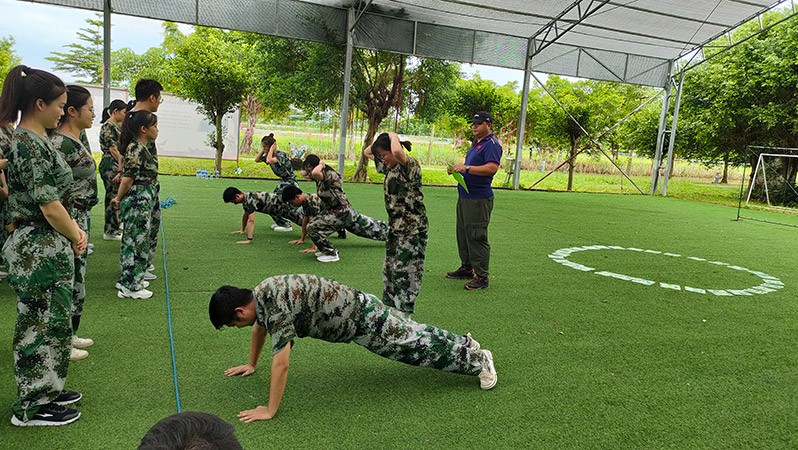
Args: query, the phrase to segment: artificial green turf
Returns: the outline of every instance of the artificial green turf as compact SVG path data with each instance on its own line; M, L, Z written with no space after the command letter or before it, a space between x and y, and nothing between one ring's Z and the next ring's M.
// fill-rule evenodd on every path
M256 373L248 378L225 378L223 369L246 362L250 329L214 331L207 317L208 295L222 283L251 287L272 274L313 273L380 295L384 245L350 235L347 240L330 239L340 248L341 262L323 265L286 243L300 233L273 233L269 216L258 215L253 245L237 245L229 232L240 227L241 207L221 203L221 190L232 184L244 190L272 190L275 182L162 177L162 200L172 195L178 203L163 212L180 392L183 410L210 411L233 423L245 448L476 448L480 447L571 448L798 448L798 316L795 263L796 229L734 219L737 209L661 197L497 191L490 232L492 251L490 289L476 293L463 290L463 282L444 279L443 273L458 266L454 229L456 193L453 188L424 188L430 226L425 278L414 319L463 333L469 331L494 354L500 381L494 391L481 391L475 378L407 366L377 357L357 346L303 339L293 348L286 394L275 420L246 425L236 422L236 412L267 403L269 370L268 348ZM88 297L80 334L96 340L88 359L71 364L68 387L83 392L82 419L69 427L21 429L9 425L9 408L0 424L0 448L83 449L132 448L154 422L176 410L168 337L162 257L158 256L153 300L118 300L113 287L118 273L118 243L102 241L102 208L97 206L92 234L96 252L89 257ZM749 297L718 297L640 285L569 269L547 258L556 249L589 245L615 245L677 253L735 264L780 278L786 286L777 292ZM747 273L680 258L623 251L597 251L572 254L570 261L660 281L742 290L762 281ZM15 394L10 343L15 314L13 294L4 283L0 288L0 323L7 345L0 345L0 405L10 406ZM385 219L381 185L345 184L355 209L377 218Z

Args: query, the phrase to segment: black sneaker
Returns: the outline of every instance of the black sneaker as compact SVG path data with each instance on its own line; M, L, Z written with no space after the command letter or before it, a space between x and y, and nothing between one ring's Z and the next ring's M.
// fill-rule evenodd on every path
M79 411L52 403L50 403L40 407L38 412L26 421L12 413L11 424L17 426L59 426L69 424L78 420L81 414Z
M70 405L79 401L82 399L82 394L78 392L74 391L62 391L52 402L56 404L62 406Z
M487 288L489 283L488 278L477 275L474 279L465 285L465 289L473 291L476 290L483 289Z
M466 268L462 266L455 271L446 273L446 277L450 279L474 279L474 268Z
M345 229L340 229L337 231L338 237L338 238L342 239L346 239L347 238L346 231Z

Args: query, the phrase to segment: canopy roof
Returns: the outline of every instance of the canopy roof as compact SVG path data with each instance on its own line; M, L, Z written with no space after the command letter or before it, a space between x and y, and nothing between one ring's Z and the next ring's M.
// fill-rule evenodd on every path
M250 0L38 0L37 2L101 11L105 1L109 3L113 13L308 40L346 43L347 11L351 5L357 10L354 46L421 56L524 70L526 57L532 55L529 69L538 72L662 87L669 81L669 61L676 60L780 3L773 0L583 0L509 0L490 2L467 0Z

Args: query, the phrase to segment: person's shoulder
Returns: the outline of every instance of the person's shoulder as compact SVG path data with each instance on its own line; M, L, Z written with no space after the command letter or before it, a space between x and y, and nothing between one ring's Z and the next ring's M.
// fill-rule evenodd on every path
M43 156L43 153L47 146L52 146L52 142L25 129L17 128L13 134L12 148L22 155L29 157L38 157Z

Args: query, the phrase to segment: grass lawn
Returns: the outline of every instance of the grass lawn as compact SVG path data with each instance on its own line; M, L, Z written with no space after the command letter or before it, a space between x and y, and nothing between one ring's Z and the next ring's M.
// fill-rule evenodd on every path
M221 202L222 189L232 184L243 190L272 190L276 182L259 180L209 180L164 176L160 199L171 196L178 202L163 212L167 256L156 259L155 297L145 301L117 299L114 285L118 272L118 242L102 241L102 207L94 208L94 254L89 257L86 304L80 335L96 339L88 359L71 363L67 387L83 392L81 420L65 428L13 428L8 421L15 392L10 341L15 320L14 294L5 283L0 286L0 325L6 343L0 346L0 444L3 449L133 449L151 424L177 410L172 374L165 291L168 274L180 395L183 410L208 411L234 424L244 448L798 448L798 306L796 302L795 229L749 221L735 221L735 208L670 198L630 195L497 191L490 232L492 252L490 289L468 293L461 282L445 279L443 273L459 266L454 236L456 191L451 187L424 188L430 224L424 283L413 318L461 333L469 332L494 354L499 381L494 391L480 391L476 378L411 367L377 357L359 346L301 339L293 349L286 393L275 420L245 425L236 421L236 413L267 402L269 374L268 349L255 374L247 378L226 378L223 370L246 362L251 329L213 329L206 310L211 292L222 283L252 287L268 276L286 273L314 273L380 295L384 244L351 236L345 240L331 239L342 255L339 263L323 264L286 243L300 232L274 233L268 216L258 214L253 245L235 245L242 208ZM778 277L785 287L765 295L721 296L648 286L568 268L547 256L564 247L611 245L675 253L682 257L623 250L591 250L572 254L567 260L594 268L676 285L722 290L742 290L762 283L760 276L687 256L723 262ZM381 185L344 184L355 209L377 218L386 219Z

